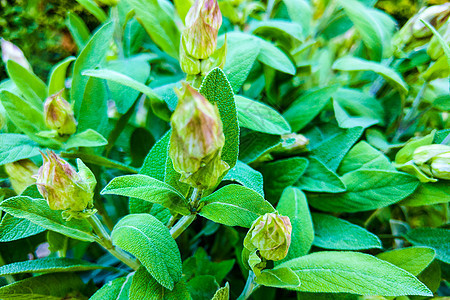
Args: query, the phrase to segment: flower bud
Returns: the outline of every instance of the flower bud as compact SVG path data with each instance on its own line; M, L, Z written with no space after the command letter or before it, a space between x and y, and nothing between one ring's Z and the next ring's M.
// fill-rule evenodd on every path
M32 176L38 173L38 167L29 159L25 159L17 161L10 163L4 165L6 173L7 173L12 186L15 192L19 195L29 186L35 183L36 181Z
M283 259L287 255L291 241L291 236L292 228L290 220L288 216L281 216L277 212L273 213L267 213L254 221L244 240L244 247L250 251L258 250L261 257L270 260L277 261Z
M196 0L194 4L189 11L185 20L186 27L182 35L182 43L185 43L186 51L191 57L198 59L206 59L216 50L218 32L222 22L222 17L217 0Z
M178 91L179 100L178 104L171 118L172 133L170 143L169 154L173 162L173 166L176 171L182 175L180 181L187 183L194 187L202 189L207 189L215 186L219 178L229 167L227 163L221 160L221 154L225 139L222 128L222 124L217 106L212 104L196 90L187 84L183 85L184 90L181 95Z
M62 96L62 91L47 98L44 104L44 116L46 124L49 128L57 131L61 135L70 135L76 132L77 123L74 117L74 113L72 107Z
M434 157L442 153L450 152L450 146L438 144L431 144L433 145L429 145L421 146L415 149L413 155L413 160L416 165L421 165L426 163L432 159Z
M2 54L2 59L5 64L9 60L11 60L17 63L23 67L31 71L32 69L29 63L25 57L21 49L17 46L12 43L1 38L0 41L1 48Z
M441 179L450 180L450 151L445 153L440 154L433 158L430 166L431 168L431 172L434 177Z
M201 61L191 56L186 52L186 47L183 38L180 44L180 64L182 71L189 75L196 75L200 73L201 71L200 62Z
M42 153L44 163L40 168L36 177L36 182L39 192L47 201L51 209L56 210L66 210L70 212L81 212L87 208L91 208L93 203L93 191L95 187L95 178L90 170L78 159L78 165L80 172L77 173L75 169L67 162L51 151L46 155Z
M414 151L413 158L414 163L426 174L435 178L442 179L450 180L450 146L437 144L433 144L419 147Z
M206 59L201 61L201 73L204 77L205 76L213 69L217 67L223 69L224 65L225 65L226 55L227 51L226 40L223 46L215 51L211 56Z
M307 138L301 134L292 133L290 134L283 135L281 136L282 140L281 147L275 152L292 153L296 153L301 152L306 150L306 146L309 144L309 139Z

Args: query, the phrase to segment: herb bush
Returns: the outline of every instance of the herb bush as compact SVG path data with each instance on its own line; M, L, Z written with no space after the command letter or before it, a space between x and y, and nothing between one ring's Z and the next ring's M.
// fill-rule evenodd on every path
M2 39L2 57L8 78L0 83L0 210L0 299L423 299L450 295L449 283L450 117L449 73L450 57L450 3L429 3L414 14L407 12L427 3L402 1L402 16L411 16L403 25L379 8L395 11L390 1L324 0L291 0L259 2L244 0L174 0L104 0L100 3L78 0L85 13L97 19L99 26L93 30L73 9L64 21L79 52L53 65L46 81L34 74L40 57L32 57L30 64L21 49L6 39Z

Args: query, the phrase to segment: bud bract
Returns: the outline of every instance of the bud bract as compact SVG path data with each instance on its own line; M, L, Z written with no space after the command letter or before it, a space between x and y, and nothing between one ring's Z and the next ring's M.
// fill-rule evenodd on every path
M266 259L275 261L283 259L287 255L291 241L292 226L289 217L280 215L276 212L274 213L267 213L254 221L244 240L244 247L250 251L258 250L261 257Z
M9 60L11 60L17 63L23 67L31 71L32 69L29 63L25 57L21 49L17 46L12 43L1 38L0 41L1 48L2 54L2 59L5 64Z
M200 61L200 60L195 58L191 56L186 52L186 47L183 38L180 44L180 59L179 57L181 69L187 74L190 75L196 75L200 73L201 72Z
M215 51L211 56L206 59L201 61L201 73L204 77L205 76L213 69L217 67L223 69L223 68L225 64L227 49L226 42L226 39L224 45Z
M44 104L44 116L46 125L51 129L55 130L61 135L70 135L76 132L77 123L74 117L74 113L72 107L62 96L62 91L58 93L47 98Z
M189 11L185 20L186 27L182 34L182 41L185 45L186 51L191 57L198 59L206 59L216 50L218 32L222 22L222 17L217 0L196 0L194 4Z
M176 171L182 175L180 181L187 183L194 187L202 189L207 189L215 186L220 176L229 168L228 164L221 159L221 155L225 140L222 128L222 124L217 106L212 104L202 95L196 90L188 84L184 84L183 93L179 95L178 104L171 118L172 133L170 143L169 154L173 162L173 166Z
M36 182L39 192L47 201L51 209L56 210L66 210L70 212L81 212L87 208L91 208L93 204L93 192L96 183L95 178L90 170L78 159L78 167L80 172L77 173L75 169L67 162L51 151L46 155L42 153L43 159L43 164L40 168L36 178Z
M440 154L433 158L430 166L431 168L431 172L434 177L441 179L450 180L450 151L445 153Z
M4 164L5 170L9 177L9 179L14 190L17 194L21 194L27 187L35 183L37 181L33 177L38 171L38 167L29 159L23 159L15 162Z

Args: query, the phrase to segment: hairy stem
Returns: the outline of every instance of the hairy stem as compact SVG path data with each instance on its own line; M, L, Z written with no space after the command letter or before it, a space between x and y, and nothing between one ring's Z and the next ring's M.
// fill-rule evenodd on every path
M183 216L170 230L171 235L175 240L179 235L180 237L181 233L185 231L195 219L196 217L198 205L202 195L202 190L197 189L199 188L194 188L189 202L191 209L191 214L186 216Z
M93 228L94 232L97 234L98 238L97 242L102 246L109 252L118 259L127 265L134 270L137 270L141 264L137 260L125 252L121 249L113 245L110 237L100 220L94 215L87 219Z
M237 299L238 300L245 300L249 298L253 291L255 291L259 286L255 281L256 277L253 271L250 270L249 273L246 284L241 294Z

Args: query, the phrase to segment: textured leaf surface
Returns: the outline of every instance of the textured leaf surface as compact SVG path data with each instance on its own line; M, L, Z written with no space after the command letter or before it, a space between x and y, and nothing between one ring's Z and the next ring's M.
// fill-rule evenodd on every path
M294 271L289 268L277 268L271 269L263 270L260 275L255 279L256 283L266 286L270 287L287 288L295 288L301 285L301 283L297 275Z
M62 233L70 237L84 241L94 241L94 237L91 233L91 228L89 224L86 220L79 220L73 219L69 221L66 221L62 218L61 211L51 210L48 205L46 200L42 199L35 199L25 196L16 196L18 197L9 198L0 203L0 208L10 214L18 218L24 218L47 229Z
M233 91L231 86L222 70L218 68L211 71L204 79L200 88L200 93L204 95L210 102L217 104L223 125L223 131L225 138L225 143L222 154L222 159L232 168L236 163L238 157L239 145L239 128L237 118L237 114Z
M331 170L319 160L313 157L310 157L308 166L304 174L300 178L295 185L301 189L306 191L317 192L322 192L335 193L344 192L346 188L345 184L341 180L337 174Z
M126 175L122 176L116 177L103 189L102 194L112 194L136 198L154 203L157 203L173 211L187 216L190 212L183 196L176 190L169 185L163 182L151 177L143 175Z
M289 187L284 190L276 209L281 215L288 216L292 225L291 244L287 256L281 261L287 261L304 255L308 253L313 242L314 236L313 222L312 221L311 216L306 198L302 191L293 187Z
M230 290L228 282L227 282L223 288L218 289L211 300L229 300L229 296Z
M260 168L260 172L264 175L264 187L266 196L270 201L274 201L278 200L282 193L285 188L294 184L306 170L308 164L308 160L304 158L300 157L294 157L286 159L280 160L266 164Z
M438 182L432 183L420 183L418 187L413 194L406 198L399 203L402 205L415 207L418 206L430 205L442 203L448 203L450 200L450 185L446 182L442 180Z
M8 133L0 134L0 165L13 162L15 161L32 157L39 155L39 145L25 135Z
M277 111L266 105L256 101L237 95L235 97L238 116L239 125L256 131L277 135L287 134L291 132L291 128L285 119Z
M65 88L66 73L69 66L76 58L72 56L70 56L61 61L53 67L50 73L49 78L48 95L52 95L60 91ZM69 17L74 14L69 13Z
M279 135L271 135L263 133L247 130L241 130L241 138L239 148L239 159L243 162L248 164L254 161L266 152L275 147L282 141Z
M436 254L436 258L448 264L450 263L450 230L441 228L417 228L406 233L405 236L408 241L415 245L420 246L426 246L431 248L435 250Z
M188 300L191 299L184 280L182 280L175 284L173 290L169 290L160 284L149 274L145 268L141 267L137 271L133 277L133 279L130 290L129 299L132 300L139 300L143 299L156 300L173 300L184 299Z
M31 222L27 219L16 218L9 214L5 214L0 224L0 242L5 242L12 241L16 240L35 235L42 232L46 230L46 229L38 225Z
M309 203L316 208L324 211L337 212L350 212L365 211L388 206L401 200L412 194L417 187L419 182L416 178L404 173L378 170L358 170L346 174L341 178L343 182L347 187L347 191L343 193L328 195L330 194L308 194Z
M378 237L365 229L342 219L337 218L333 216L324 214L314 213L313 212L312 217L314 225L314 244L315 246L327 249L346 250L359 250L375 248L382 248L382 244Z
M125 217L116 224L112 232L112 239L114 244L136 256L148 271L156 280L161 285L171 290L174 288L175 283L181 279L181 259L177 244L170 234L169 229L153 216L148 214L133 214Z
M232 169L231 168L223 179L224 180L228 180L237 182L248 188L249 188L257 192L264 197L263 182L263 177L261 173L248 166L247 164L240 162L242 161L237 161L236 165Z
M99 269L112 269L114 268L106 267L101 265L89 263L89 262L78 259L68 258L43 258L39 259L17 262L6 265L0 267L0 276L15 274L28 273L42 273L65 272L75 272L92 270Z
M103 285L95 294L91 296L90 300L102 300L106 299L123 300L128 300L128 294L134 273L132 273L126 277L117 278Z
M90 129L86 129L88 130L76 134L71 136L67 141L64 148L68 149L82 147L98 147L103 146L108 144L108 141L99 133L94 130Z
M403 295L414 295L431 296L432 294L430 290L414 276L408 272L389 263L370 255L354 252L318 252L289 261L278 266L277 268L286 267L290 267L299 277L301 285L294 290L306 292L351 293L365 295L398 296Z
M213 221L225 225L232 226L251 227L253 221L263 214L273 212L274 209L270 203L265 200L261 195L254 191L245 187L236 184L232 184L224 187L212 194L202 199L204 206L200 211L200 215Z
M424 269L428 267L433 260L435 256L435 252L432 248L424 247L410 247L408 248L398 249L381 253L377 255L377 258L384 260L393 264L409 272L415 276L419 275Z

